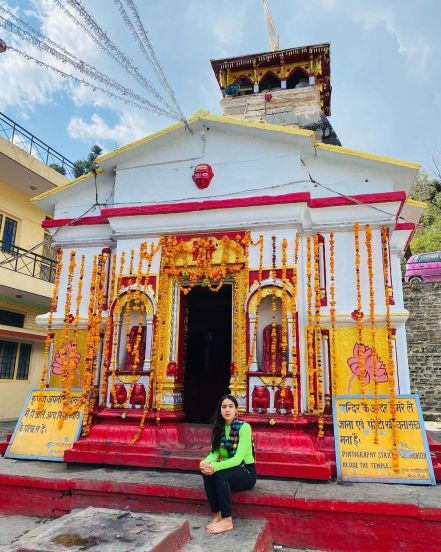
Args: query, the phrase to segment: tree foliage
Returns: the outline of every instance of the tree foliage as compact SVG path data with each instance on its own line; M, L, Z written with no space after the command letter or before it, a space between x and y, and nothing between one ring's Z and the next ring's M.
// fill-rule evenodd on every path
M66 171L64 167L61 165L54 163L53 164L49 164L49 167L56 171L57 172L63 175L66 175Z
M97 157L101 154L103 150L99 145L95 144L91 148L89 153L86 159L78 160L74 162L74 174L75 178L76 178L94 171L97 167L96 161Z
M441 178L431 178L425 173L420 173L415 183L410 191L409 198L427 203L427 207L420 221L420 226L418 226L410 245L411 254L441 250Z

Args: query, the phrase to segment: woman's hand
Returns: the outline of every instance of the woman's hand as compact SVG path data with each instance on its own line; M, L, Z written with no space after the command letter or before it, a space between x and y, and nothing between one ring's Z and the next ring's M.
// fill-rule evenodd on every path
M205 462L203 460L200 464L200 471L201 471L203 475L211 475L214 473L214 469L213 465L209 462Z

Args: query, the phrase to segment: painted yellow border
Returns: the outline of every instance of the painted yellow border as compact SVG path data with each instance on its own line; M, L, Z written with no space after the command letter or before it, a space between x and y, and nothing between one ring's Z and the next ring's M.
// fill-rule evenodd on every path
M421 164L397 159L361 151L328 144L316 143L317 149L345 155L353 156L386 164L389 164L409 169L418 170L421 168Z
M93 177L93 173L91 172L81 176L76 179L69 182L55 189L50 190L32 198L31 197L31 202L34 203L46 198L62 190L65 190L83 181ZM104 172L104 169L98 168L96 172L97 175Z
M247 121L226 116L214 115L205 110L198 110L188 119L187 123L191 124L199 120L210 121L218 123L256 129L266 131L298 136L302 136L311 140L311 144L317 150L328 151L334 153L366 159L372 161L396 166L417 171L421 168L420 164L387 157L370 153L317 142L315 134L313 131L292 127L278 125L257 121ZM155 133L133 142L97 158L97 163L101 163L119 155L125 152L157 139L184 127L184 122L178 122ZM56 189L44 193L31 199L32 202L37 202L55 193L69 188L86 179L91 177L93 173L88 173ZM103 169L99 169L99 173L103 172Z
M429 206L428 205L426 202L410 199L409 198L405 200L405 204L412 207L416 207L418 208L425 209Z

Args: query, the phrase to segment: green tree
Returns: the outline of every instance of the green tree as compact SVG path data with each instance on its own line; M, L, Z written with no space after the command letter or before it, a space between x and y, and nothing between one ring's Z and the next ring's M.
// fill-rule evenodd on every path
M66 175L66 171L64 167L58 164L54 163L53 164L49 164L49 167L63 175Z
M411 254L441 250L441 178L431 178L425 173L420 173L415 183L410 191L409 197L416 200L426 202L428 206L424 213L416 230L410 245Z
M89 153L86 159L78 160L74 162L74 173L75 179L90 172L92 172L97 169L96 158L101 154L103 150L99 145L95 144L91 148Z

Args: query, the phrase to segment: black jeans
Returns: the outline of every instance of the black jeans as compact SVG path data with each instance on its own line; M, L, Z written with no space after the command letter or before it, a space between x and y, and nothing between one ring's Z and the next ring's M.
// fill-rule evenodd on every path
M242 464L239 466L227 469L220 470L211 475L203 475L204 484L206 493L212 512L215 513L220 511L223 519L231 516L231 491L243 491L252 489L256 482L256 473L255 464Z

